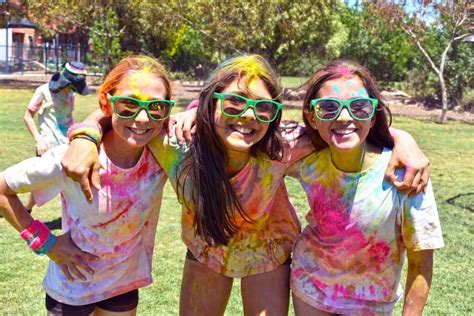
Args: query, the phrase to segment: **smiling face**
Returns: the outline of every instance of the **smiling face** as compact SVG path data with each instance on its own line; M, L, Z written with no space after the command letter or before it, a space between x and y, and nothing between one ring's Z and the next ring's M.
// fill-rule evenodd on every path
M361 121L353 119L345 107L334 121L322 121L316 118L313 111L306 113L308 120L313 128L317 129L322 139L328 144L330 148L339 151L350 151L358 147L365 142L371 127L372 127L375 120ZM326 81L318 92L317 98L335 98L343 100L347 100L360 97L369 97L368 93L359 77L355 76L350 78L344 77Z
M112 117L112 125L114 133L123 141L123 145L127 145L134 148L143 147L153 138L158 135L161 130L163 125L163 121L154 121L149 118L144 108L142 108L136 117L128 119L120 118L113 114ZM114 96L123 96L132 97L143 101L152 100L162 100L166 98L166 88L161 79L149 72L137 71L132 71L121 80L115 89ZM109 108L112 109L111 103Z
M251 147L263 139L269 127L269 123L263 123L256 120L252 107L249 107L246 112L239 117L235 118L229 117L222 113L219 99L213 99L216 104L214 116L215 130L220 139L228 151L235 151L243 153L250 154ZM257 78L248 82L248 88L245 78L237 78L219 92L224 93L228 93L241 95L250 99L264 99L269 100L273 99L265 83L261 79Z

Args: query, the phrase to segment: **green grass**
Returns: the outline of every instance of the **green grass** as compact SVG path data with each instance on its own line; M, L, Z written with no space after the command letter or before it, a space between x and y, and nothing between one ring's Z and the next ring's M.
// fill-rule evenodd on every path
M472 161L474 154L474 126L460 123L451 123L440 125L432 122L395 117L394 126L408 131L415 136L422 148L431 160L431 174L442 224L446 247L435 254L435 269L433 283L428 303L425 310L427 315L473 315L474 289L473 279L474 271L473 253L474 249L474 173ZM178 310L181 275L185 252L185 248L180 240L180 207L170 186L166 185L156 240L155 254L153 271L154 284L140 291L139 314L168 315L176 315ZM47 258L34 255L27 247L15 231L4 220L0 218L0 252L2 256L0 269L0 315L31 315L44 314L44 292L40 286L46 270ZM34 154L34 144L22 121L22 117L29 100L33 94L33 90L22 90L0 89L0 138L2 142L0 149L0 170L1 170ZM302 219L308 208L303 191L294 180L288 179L287 183L292 200ZM85 97L77 97L74 115L77 120L81 120L91 111L96 108L96 97L93 95ZM59 218L60 205L57 199L35 211L33 215L48 223ZM235 282L234 288L227 310L226 315L242 315L239 282ZM296 109L285 111L285 119L300 119L300 112ZM401 313L401 302L396 307L395 316ZM174 111L183 109L179 105Z
M295 88L299 87L299 86L305 82L308 78L304 77L298 77L284 76L282 77L281 78L281 82L284 87Z

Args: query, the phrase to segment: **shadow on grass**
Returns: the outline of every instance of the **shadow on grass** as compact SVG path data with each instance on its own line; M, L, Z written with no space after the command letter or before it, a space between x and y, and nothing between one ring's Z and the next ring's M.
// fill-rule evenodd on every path
M61 225L62 221L61 217L58 218L51 221L45 222L45 224L50 230L54 230L61 229Z
M454 206L465 209L469 210L470 212L474 212L474 192L470 193L467 193L459 194L446 200L447 203Z

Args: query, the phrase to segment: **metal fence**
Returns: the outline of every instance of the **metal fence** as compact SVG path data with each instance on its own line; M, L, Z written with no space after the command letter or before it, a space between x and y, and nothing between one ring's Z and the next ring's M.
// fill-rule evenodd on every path
M33 72L31 73L41 72L48 73L57 71L65 61L80 61L86 64L87 58L87 48L77 45L65 45L53 46L47 43L42 46L37 46L18 44L14 44L12 45L0 45L0 73L16 73L14 72L26 73Z

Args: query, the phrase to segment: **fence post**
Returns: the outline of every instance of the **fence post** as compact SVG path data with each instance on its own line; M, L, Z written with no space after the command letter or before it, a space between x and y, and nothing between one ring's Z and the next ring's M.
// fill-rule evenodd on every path
M7 22L5 30L6 30L6 73L9 73L9 69L8 52L9 46L8 37L9 33L8 35L8 30L9 22Z

